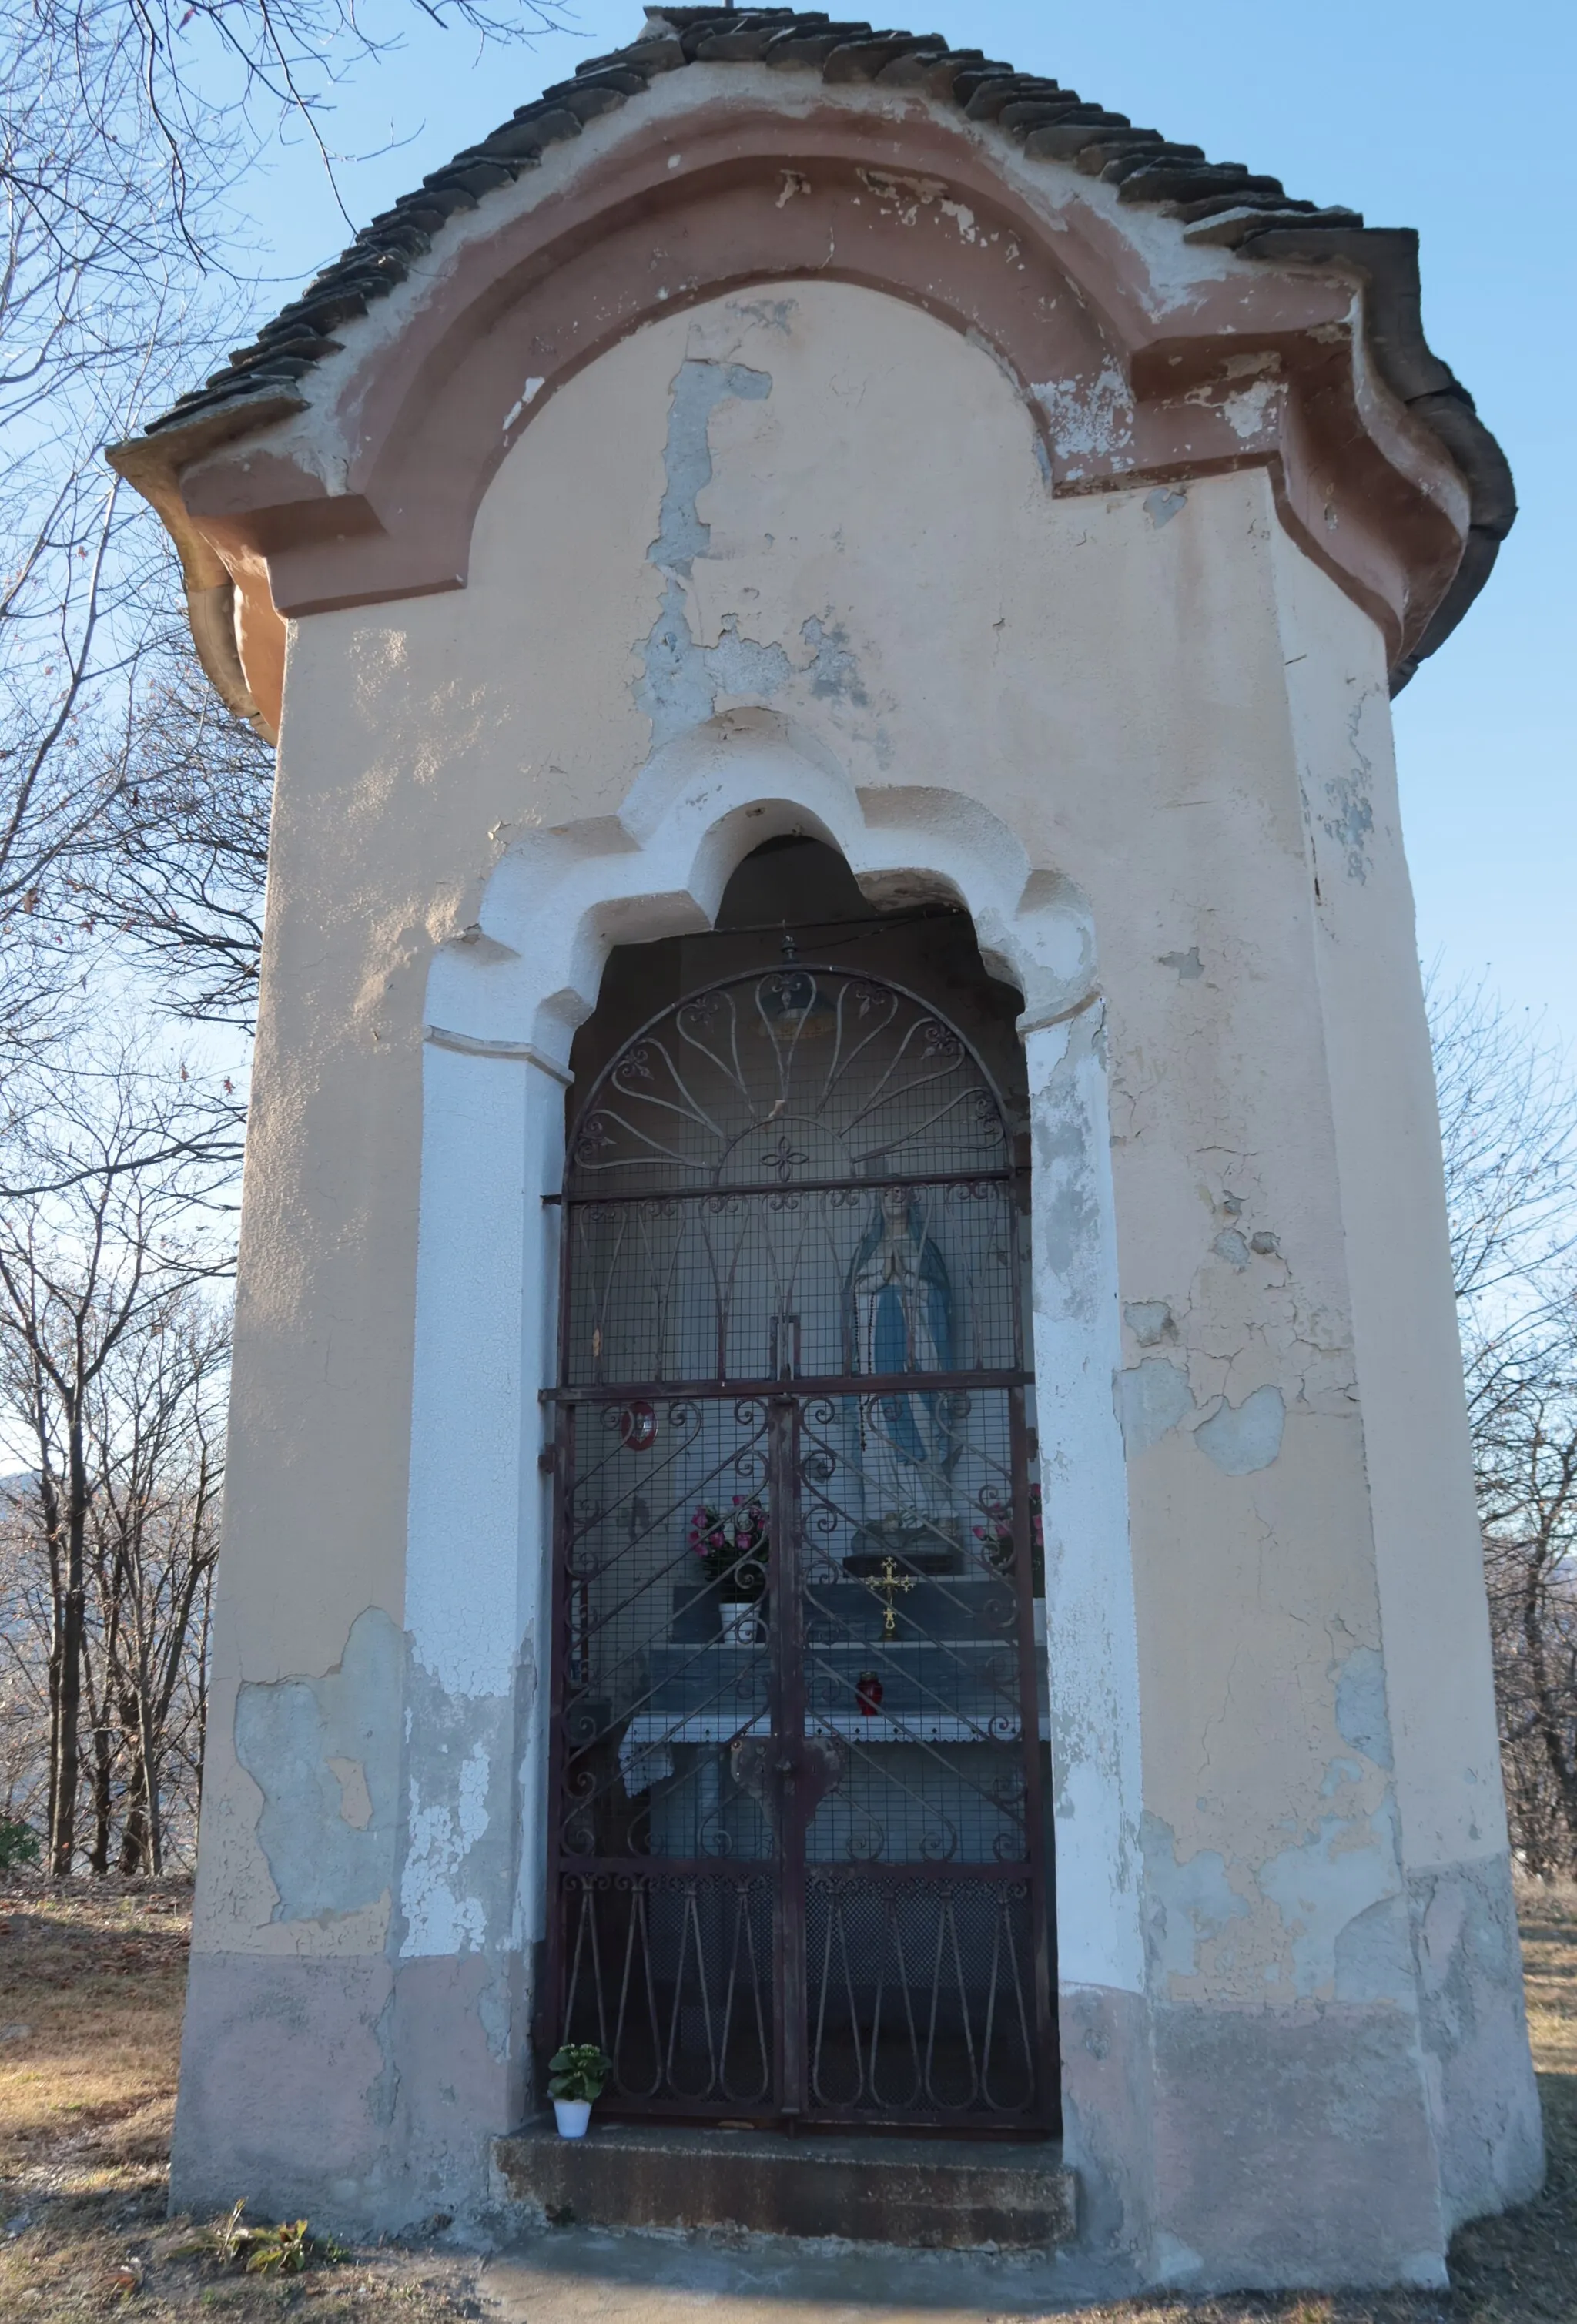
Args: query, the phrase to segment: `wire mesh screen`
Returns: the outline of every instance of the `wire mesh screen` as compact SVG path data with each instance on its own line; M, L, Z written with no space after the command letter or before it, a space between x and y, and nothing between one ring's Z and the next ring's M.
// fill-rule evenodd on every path
M650 1025L601 1077L573 1139L565 1245L555 1612L551 1987L554 2039L595 2040L614 2060L610 2103L625 2112L991 2128L1050 2125L1056 2107L1045 1811L1048 1777L1036 1496L1029 1479L1018 1259L1019 1200L1000 1101L964 1038L909 993L841 972L796 966L719 985Z

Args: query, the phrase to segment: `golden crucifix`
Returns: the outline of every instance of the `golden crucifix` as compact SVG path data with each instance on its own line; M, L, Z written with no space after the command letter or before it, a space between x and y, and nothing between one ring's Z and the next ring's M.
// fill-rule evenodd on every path
M884 1558L882 1572L880 1577L864 1576L865 1585L873 1594L885 1598L884 1638L895 1637L897 1634L894 1603L895 1592L911 1591L917 1585L913 1575L899 1575L894 1558L890 1554Z

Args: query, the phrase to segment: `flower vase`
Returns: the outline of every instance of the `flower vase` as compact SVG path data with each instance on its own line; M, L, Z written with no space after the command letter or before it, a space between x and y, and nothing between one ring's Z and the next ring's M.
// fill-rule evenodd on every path
M762 1642L762 1625L757 1602L753 1600L723 1600L719 1608L722 1642L729 1645L755 1646Z
M565 2138L581 2138L586 2135L592 2107L592 2100L554 2097L553 2102L558 2135Z

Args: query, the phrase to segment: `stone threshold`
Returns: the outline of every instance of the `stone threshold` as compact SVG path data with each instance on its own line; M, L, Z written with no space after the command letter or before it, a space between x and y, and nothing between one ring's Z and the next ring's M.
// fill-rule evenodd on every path
M493 2159L511 2198L554 2225L608 2227L724 2228L799 2237L829 2237L920 2249L982 2248L1051 2253L1075 2236L1076 2185L1057 2142L1001 2144L927 2137L800 2135L595 2121L584 2140L561 2139L549 2120L494 2141Z

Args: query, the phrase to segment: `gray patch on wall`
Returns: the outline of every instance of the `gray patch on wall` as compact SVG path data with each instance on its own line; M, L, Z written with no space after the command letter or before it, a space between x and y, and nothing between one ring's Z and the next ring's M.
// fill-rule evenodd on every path
M1333 1950L1335 1998L1341 2002L1406 2004L1413 1996L1413 1964L1405 1899L1399 1895L1379 1900L1355 1915L1335 1937Z
M660 606L651 629L638 647L642 669L632 688L637 706L651 721L653 748L712 718L719 696L766 698L784 688L798 673L782 645L742 635L736 613L724 615L715 646L699 647L690 627L685 585L696 560L710 554L710 527L697 513L698 496L714 477L709 433L712 414L725 400L763 401L771 393L771 375L744 366L691 358L682 364L673 383L664 462L666 482L657 536L647 550L647 560L665 576ZM804 672L814 696L836 696L863 707L869 700L845 631L828 613L825 620L812 615L800 631L811 658Z
M1124 1318L1139 1344L1147 1348L1157 1345L1174 1333L1174 1316L1167 1302L1157 1300L1130 1302L1124 1306Z
M1194 1432L1194 1443L1225 1474L1241 1476L1268 1468L1280 1453L1285 1423L1285 1401L1280 1388L1268 1384L1251 1392L1236 1409L1223 1401L1219 1410Z
M1157 957L1157 964L1175 972L1180 982L1195 981L1203 976L1203 962L1199 949L1196 945L1186 952L1174 951Z
M1379 1651L1365 1646L1353 1649L1343 1660L1336 1674L1335 1713L1336 1726L1345 1743L1387 1771L1393 1766L1393 1748L1389 1725L1383 1657Z
M824 697L840 696L858 706L866 706L868 699L844 627L832 621L830 614L826 622L813 615L802 624L801 636L814 654L807 671L812 695Z
M1370 865L1369 843L1375 825L1371 799L1373 766L1359 743L1364 705L1361 700L1349 710L1348 739L1355 770L1351 775L1330 780L1325 787L1333 812L1323 820L1323 829L1345 851L1347 876L1363 885Z
M1143 505L1153 525L1158 531L1186 505L1186 493L1180 489L1157 486L1146 495Z
M1540 2107L1528 2051L1519 1951L1508 1858L1503 1853L1476 1862L1440 1867L1413 1877L1408 1885L1415 1954L1418 1964L1422 2034L1439 2078L1436 2122L1448 2217L1454 2223L1530 2198L1543 2181L1545 2163Z
M1145 1928L1147 1950L1153 1971L1160 1977L1196 1975L1198 1945L1220 1935L1232 1920L1250 1916L1250 1904L1229 1886L1225 1858L1218 1850L1202 1849L1179 1864L1174 1831L1163 1820L1147 1812L1141 1819L1140 1840L1145 1868Z
M318 1678L289 1677L272 1683L244 1682L238 1689L235 1717L236 1757L264 1795L256 1831L279 1898L272 1918L283 1922L341 1915L374 1904L391 1887L400 1762L399 1723L405 1649L403 1636L384 1611L371 1608L356 1618L338 1667Z
M1131 1459L1150 1448L1194 1410L1194 1400L1183 1368L1167 1357L1150 1357L1117 1376L1117 1409L1127 1456Z
M1289 1941L1295 1991L1307 1998L1325 1988L1335 1994L1343 1965L1339 1947L1361 1918L1369 1924L1353 1937L1345 1961L1345 1974L1356 1985L1371 1975L1385 1974L1389 1941L1375 1907L1401 1903L1402 1894L1397 1850L1394 1803L1388 1800L1370 1817L1322 1816L1307 1838L1268 1858L1258 1875L1261 1891L1278 1909ZM1406 1983L1379 1997L1397 2000L1406 1992ZM1374 1997L1355 1992L1352 1998Z

